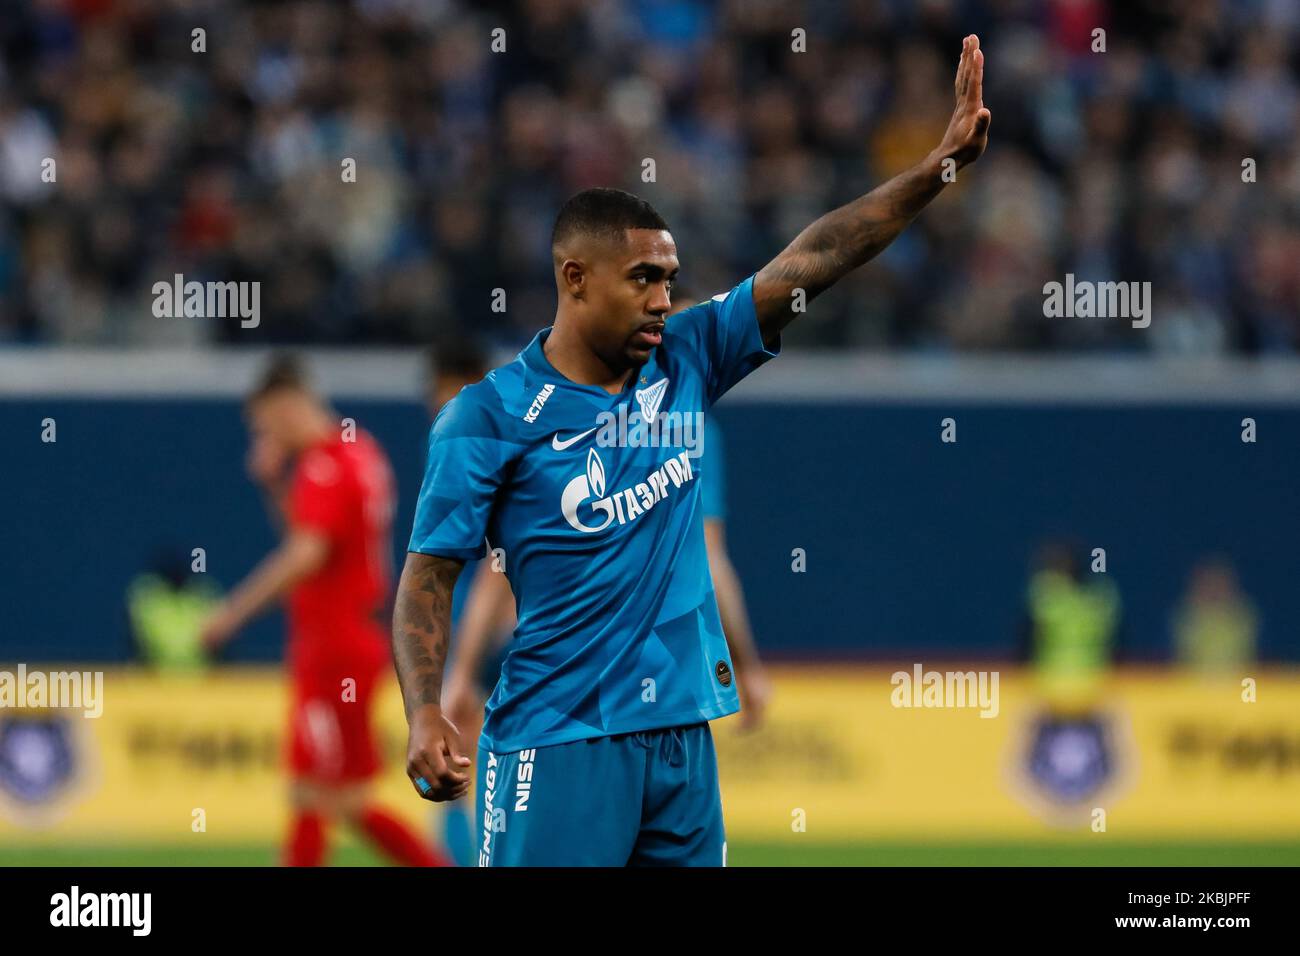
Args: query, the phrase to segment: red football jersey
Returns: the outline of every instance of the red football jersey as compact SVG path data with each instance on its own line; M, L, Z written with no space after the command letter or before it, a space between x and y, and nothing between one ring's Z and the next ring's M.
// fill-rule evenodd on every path
M368 433L358 430L353 441L344 441L341 436L318 443L301 454L294 467L288 509L289 525L313 529L328 536L331 551L323 568L294 587L289 597L289 662L297 675L331 677L385 661L389 652L385 611L391 576L391 526L395 495L392 470L382 449Z

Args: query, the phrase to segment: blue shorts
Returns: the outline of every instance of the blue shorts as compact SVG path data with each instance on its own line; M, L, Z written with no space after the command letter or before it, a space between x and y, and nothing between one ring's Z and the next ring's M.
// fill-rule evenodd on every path
M725 838L714 745L707 722L685 726L595 738L497 755L480 747L477 784L478 858L480 866L725 866Z

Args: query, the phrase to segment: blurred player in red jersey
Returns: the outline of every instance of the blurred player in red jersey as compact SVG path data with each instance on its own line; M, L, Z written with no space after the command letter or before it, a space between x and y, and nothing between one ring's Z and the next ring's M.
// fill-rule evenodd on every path
M281 597L288 595L289 639L287 659L293 686L289 752L293 817L282 861L291 866L318 866L325 856L327 823L337 819L347 821L394 861L408 865L444 865L402 821L369 800L368 784L381 765L371 717L373 699L391 659L384 621L391 576L391 520L395 492L390 466L380 446L364 430L344 428L338 416L310 389L298 365L288 358L274 361L245 403L252 436L247 469L268 495L270 510L282 525L283 541L225 600L204 628L204 644L212 652L221 647L238 629Z

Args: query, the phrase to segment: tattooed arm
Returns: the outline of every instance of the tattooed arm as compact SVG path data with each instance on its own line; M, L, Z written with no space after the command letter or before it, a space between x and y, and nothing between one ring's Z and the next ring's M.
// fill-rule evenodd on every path
M455 800L468 791L469 775L462 770L470 765L456 727L442 714L440 703L443 675L451 631L452 592L464 561L408 552L397 590L392 633L394 660L409 726L407 773L421 796L434 801ZM422 778L428 789L415 782Z
M941 144L922 162L856 200L825 215L803 230L784 251L757 273L752 289L763 340L769 348L796 313L792 309L796 290L803 290L804 302L813 298L850 272L871 259L891 243L947 183L944 172L954 171L977 160L986 147L991 113L982 103L983 54L976 36L965 38L955 83L956 107Z

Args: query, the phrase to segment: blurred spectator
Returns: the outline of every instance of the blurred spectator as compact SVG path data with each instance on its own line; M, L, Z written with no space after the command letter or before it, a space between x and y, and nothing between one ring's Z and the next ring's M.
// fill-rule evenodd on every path
M1120 594L1107 573L1088 570L1080 559L1081 547L1070 541L1048 541L1041 547L1027 588L1024 651L1036 678L1038 690L1049 712L1069 714L1087 712L1096 707L1115 658L1120 624Z
M1108 574L1087 568L1079 556L1085 552L1075 541L1049 540L1040 547L1026 593L1025 650L1034 678L1039 705L1030 720L1028 744L1021 757L1024 777L1039 796L1058 808L1083 806L1114 781L1121 758L1104 694L1107 677L1115 661L1120 621L1120 597Z
M1234 675L1256 659L1258 620L1253 605L1241 592L1232 565L1223 559L1202 561L1191 573L1186 595L1173 615L1175 660L1181 665L1208 676Z
M220 592L204 575L191 573L188 556L180 549L165 549L160 551L150 568L137 575L128 585L126 600L132 635L139 655L146 665L160 671L183 672L203 670L209 660L199 640L202 626L219 603Z
M1045 0L818 3L795 0L522 0L499 3L293 0L276 4L206 0L44 0L8 7L0 23L0 343L422 343L473 332L493 347L521 346L553 313L548 237L554 212L571 192L595 184L626 187L651 199L672 222L689 282L720 290L759 267L817 214L855 197L932 148L945 124L961 35L977 29L987 54L986 100L995 115L992 146L978 173L956 186L878 261L826 295L790 333L791 344L948 349L1140 349L1183 353L1294 352L1300 341L1300 91L1296 76L1300 16L1293 2ZM1064 276L1152 283L1156 310L1148 333L1113 320L1043 318L1042 285ZM262 282L263 323L246 330L234 319L152 319L150 287L180 271L188 278ZM807 53L791 50L793 29L806 30ZM641 182L644 159L656 160L656 182ZM506 290L507 311L492 311L494 289ZM505 29L506 52L491 49L496 27ZM191 49L196 27L207 30L203 52ZM356 161L355 182L343 181L344 159ZM1106 30L1106 51L1094 52L1094 30ZM1242 182L1243 161L1254 163L1255 182ZM44 161L55 160L56 180L42 179Z

